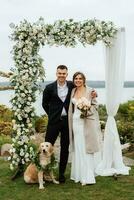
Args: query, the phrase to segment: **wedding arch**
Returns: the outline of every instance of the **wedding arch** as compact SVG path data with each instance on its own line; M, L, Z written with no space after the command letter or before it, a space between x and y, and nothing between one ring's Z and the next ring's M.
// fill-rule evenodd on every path
M11 139L13 140L11 152L12 156L9 158L11 161L10 168L12 169L17 166L23 165L36 157L33 147L29 143L29 133L32 128L32 121L35 115L34 109L32 105L36 101L35 93L38 89L37 81L44 79L45 73L43 66L43 60L38 53L41 46L47 45L52 46L54 45L59 46L63 45L67 47L75 47L79 43L85 46L88 45L95 45L97 41L102 41L106 47L105 67L106 65L106 105L108 117L105 132L103 152L103 158L96 172L101 175L113 175L113 173L122 174L128 174L129 169L123 164L120 141L114 117L117 112L119 106L121 93L123 86L123 82L125 66L125 44L124 40L125 36L125 29L123 28L118 29L112 22L101 21L96 19L83 21L84 22L76 22L72 19L66 20L59 20L51 24L45 24L43 18L40 18L37 22L32 24L25 20L23 21L16 27L13 23L9 25L13 30L11 38L15 43L12 50L15 67L13 70L13 74L10 80L15 90L14 96L11 100L15 118L13 120L13 128L15 132L15 137Z

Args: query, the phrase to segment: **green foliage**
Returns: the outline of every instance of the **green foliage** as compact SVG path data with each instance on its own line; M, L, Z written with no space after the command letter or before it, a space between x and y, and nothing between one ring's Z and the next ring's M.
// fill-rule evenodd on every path
M2 145L6 143L10 143L11 144L12 143L11 138L9 135L0 135L0 149Z
M134 101L132 100L125 103L120 104L117 115L115 117L117 123L117 127L119 132L121 143L123 144L127 142L129 142L134 143ZM104 129L107 118L106 107L104 105L100 105L99 108L99 113L101 125L102 129Z
M13 113L11 109L8 108L4 105L0 105L0 135L11 135L13 130L12 129L12 122L11 122L13 117Z
M107 117L106 109L105 105L100 104L98 108L99 115L100 121L106 121Z
M0 135L11 135L13 131L12 127L12 123L10 122L8 122L0 121Z
M12 135L13 131L12 126L13 113L11 109L8 108L4 105L0 105L0 135ZM33 121L33 125L35 128L36 132L41 133L45 133L48 121L48 119L46 115L44 115L40 117L38 116L36 116Z
M127 142L129 142L134 143L134 101L128 101L128 102L121 104L120 104L118 112L115 118L117 123L117 127L119 132L121 143L123 144ZM7 135L11 135L12 133L12 125L11 121L13 116L13 112L10 109L3 105L0 105L0 135L2 134ZM33 124L37 133L45 133L48 121L48 119L46 115L42 115L44 116L36 116L33 122L35 124ZM107 118L106 108L105 105L99 105L99 113L101 125L101 128L104 129Z
M134 122L130 121L119 120L118 122L117 120L117 125L120 136L121 143L123 143L123 144L127 142L131 142L134 143L134 124L133 124Z
M101 104L100 104L98 108L99 116L100 121L101 129L105 129L105 126L107 118L106 106Z
M47 127L48 119L46 115L42 115L44 116L38 117L35 119L35 129L37 133L44 133L45 132Z
M120 118L122 118L122 120L131 122L133 120L134 122L134 101L128 101L127 103L121 104L120 105L118 112L117 119Z
M11 122L13 117L13 113L11 109L8 108L4 105L0 105L0 121L9 122Z

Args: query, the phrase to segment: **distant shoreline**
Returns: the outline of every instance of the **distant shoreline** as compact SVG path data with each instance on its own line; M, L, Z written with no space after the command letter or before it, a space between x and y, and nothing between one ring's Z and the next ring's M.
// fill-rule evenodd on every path
M87 81L87 85L93 88L105 88L105 81ZM125 81L124 84L124 88L134 88L134 81ZM42 85L40 86L44 88L46 85L54 81L44 81L43 83L41 82L38 84ZM0 82L0 86L10 86L10 82Z

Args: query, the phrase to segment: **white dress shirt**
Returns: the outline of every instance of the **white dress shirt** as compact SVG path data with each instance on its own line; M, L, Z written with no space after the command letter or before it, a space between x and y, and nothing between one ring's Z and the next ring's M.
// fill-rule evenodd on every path
M68 93L68 91L67 82L64 82L66 83L62 86L58 84L60 83L57 83L58 94L59 98L63 101L61 102L64 102ZM67 114L65 109L64 106L61 114L61 116L63 116L67 115Z

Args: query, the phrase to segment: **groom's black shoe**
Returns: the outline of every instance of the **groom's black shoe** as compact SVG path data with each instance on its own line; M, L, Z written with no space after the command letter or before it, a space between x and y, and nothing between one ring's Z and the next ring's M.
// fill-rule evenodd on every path
M64 175L62 174L63 175L59 175L59 182L61 183L65 183L66 180Z

